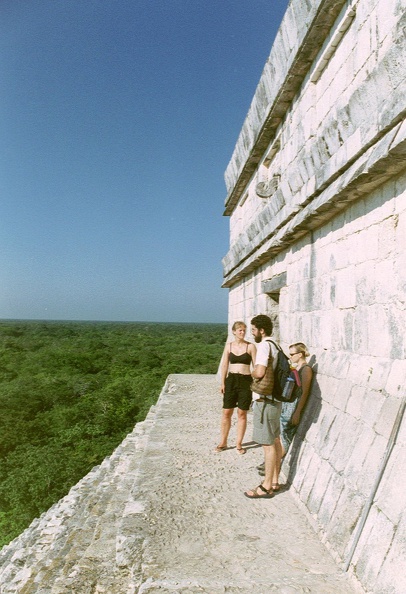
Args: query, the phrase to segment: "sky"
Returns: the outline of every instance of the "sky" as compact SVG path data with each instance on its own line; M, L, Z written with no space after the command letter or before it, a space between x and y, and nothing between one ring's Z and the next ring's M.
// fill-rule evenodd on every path
M228 290L222 288L222 260L229 248L229 218L223 216L226 193L224 174L289 0L2 0L0 8L0 319L15 319L177 322L227 322Z

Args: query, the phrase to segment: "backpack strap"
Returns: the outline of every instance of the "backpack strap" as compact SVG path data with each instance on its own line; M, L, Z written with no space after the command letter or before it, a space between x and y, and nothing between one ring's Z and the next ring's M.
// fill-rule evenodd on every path
M269 355L268 359L273 358L272 351L272 350L270 347ZM277 345L271 340L265 339L266 342L274 344L276 347Z
M281 346L276 343L272 340L270 339L266 339L266 340L274 345L278 351L283 352Z
M260 420L261 424L263 424L263 420L265 408L266 403L274 403L275 401L273 396L272 394L270 398L265 396L262 398L264 399L262 411ZM269 352L268 361L268 365L269 365L271 361L271 365L274 358L272 353L272 349L270 348ZM268 343L272 343L273 344L278 348L278 346L270 339L265 339Z

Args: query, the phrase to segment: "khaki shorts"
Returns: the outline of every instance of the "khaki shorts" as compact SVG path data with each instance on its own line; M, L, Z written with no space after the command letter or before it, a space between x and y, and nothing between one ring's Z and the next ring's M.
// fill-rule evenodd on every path
M280 436L280 419L282 404L281 402L274 402L266 403L253 401L253 441L261 445L273 445L276 438ZM263 416L262 423L261 422L262 412Z

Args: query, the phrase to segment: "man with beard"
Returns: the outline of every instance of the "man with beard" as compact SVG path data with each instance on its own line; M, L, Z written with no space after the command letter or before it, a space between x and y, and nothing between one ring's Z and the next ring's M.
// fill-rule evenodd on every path
M265 476L263 482L259 486L244 493L246 497L254 499L260 498L267 499L273 497L272 481L276 467L277 455L275 441L280 435L280 416L282 403L272 400L272 396L265 396L255 393L255 387L253 387L253 441L263 446L265 463ZM272 333L273 327L271 319L265 315L257 315L251 321L251 331L257 345L257 351L254 368L251 374L254 380L264 378L268 365L272 365L272 370L276 368L278 351L269 339Z

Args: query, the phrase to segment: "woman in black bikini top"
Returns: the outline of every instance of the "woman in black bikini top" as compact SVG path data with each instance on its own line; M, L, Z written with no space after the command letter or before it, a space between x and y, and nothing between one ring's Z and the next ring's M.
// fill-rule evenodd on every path
M242 355L237 355L231 351L232 346L232 343L230 343L229 362L231 364L235 364L250 365L252 360L252 356L251 355L248 351L248 342L246 346L247 350Z
M221 386L220 390L223 395L223 410L221 422L221 437L219 445L215 448L215 452L221 452L227 449L227 442L234 410L237 406L238 417L237 422L236 449L239 454L245 454L246 450L242 446L242 441L245 433L247 422L247 412L250 407L252 399L251 384L251 367L255 362L256 346L245 340L246 326L245 322L235 322L232 327L235 340L225 344L221 368Z

